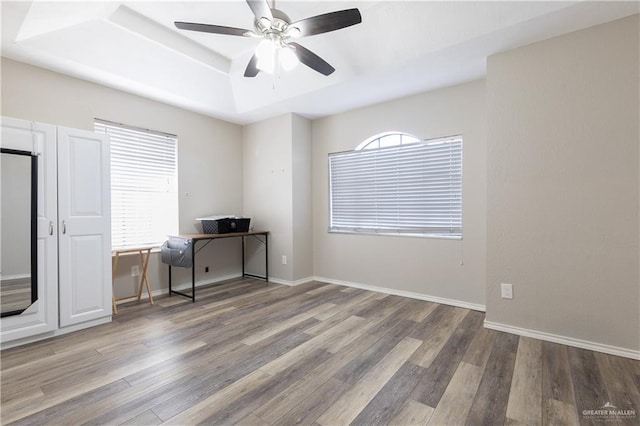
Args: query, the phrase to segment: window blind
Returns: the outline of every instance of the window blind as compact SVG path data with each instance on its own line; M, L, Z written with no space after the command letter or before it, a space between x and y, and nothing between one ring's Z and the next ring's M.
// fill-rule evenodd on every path
M112 246L116 248L158 244L165 240L167 235L177 233L178 227L177 149L177 136L128 126L98 119L94 119L95 132L105 133L110 136L111 158Z
M330 196L330 232L348 232L414 234L461 237L462 233L462 137L454 137L390 147L329 154Z

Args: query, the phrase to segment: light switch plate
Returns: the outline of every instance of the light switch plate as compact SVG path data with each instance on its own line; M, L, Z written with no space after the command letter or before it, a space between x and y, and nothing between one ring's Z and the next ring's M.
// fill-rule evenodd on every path
M513 288L512 284L505 283L501 283L501 297L505 299L513 299Z

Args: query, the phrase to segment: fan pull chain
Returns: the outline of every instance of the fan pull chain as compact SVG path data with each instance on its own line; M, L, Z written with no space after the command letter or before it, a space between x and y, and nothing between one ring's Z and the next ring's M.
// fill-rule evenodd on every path
M279 53L277 49L274 53L275 56L274 61L275 62L274 71L272 77L272 90L276 92L276 81L281 79L282 69L280 62Z
M273 74L272 75L272 90L275 91L276 91L276 83L280 78L280 68L276 63L276 69L275 69Z

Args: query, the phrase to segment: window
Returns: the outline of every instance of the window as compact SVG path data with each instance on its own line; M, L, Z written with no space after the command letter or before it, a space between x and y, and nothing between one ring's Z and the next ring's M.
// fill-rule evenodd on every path
M459 136L421 141L410 135L398 133L386 133L374 137L364 142L354 151L329 154L330 217L329 232L342 232L417 235L462 238L462 138Z
M113 248L131 247L161 243L168 235L177 233L178 227L177 149L177 136L95 119L94 122L95 132L109 134L111 145L111 188L112 244Z
M411 143L420 142L420 139L414 136L404 133L390 132L380 134L368 139L359 145L355 150L369 149L373 149L394 146Z

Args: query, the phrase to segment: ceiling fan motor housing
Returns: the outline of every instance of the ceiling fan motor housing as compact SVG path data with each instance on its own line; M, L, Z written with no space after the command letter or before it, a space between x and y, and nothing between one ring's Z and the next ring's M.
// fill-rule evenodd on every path
M286 45L285 40L294 37L301 32L295 27L290 26L291 22L290 18L283 12L277 9L271 9L273 19L271 20L265 17L260 18L255 20L254 25L257 33L262 35L266 39L270 40L281 47Z

